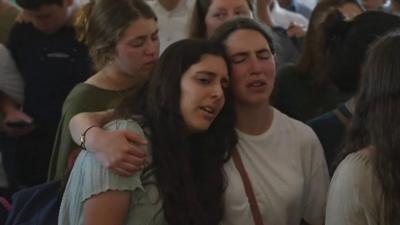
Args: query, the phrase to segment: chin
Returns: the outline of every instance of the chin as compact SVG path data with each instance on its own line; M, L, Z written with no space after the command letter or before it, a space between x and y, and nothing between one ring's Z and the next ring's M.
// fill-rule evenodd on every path
M205 125L205 124L203 125L199 125L193 126L189 128L189 132L192 134L201 133L206 131L210 128L210 124Z

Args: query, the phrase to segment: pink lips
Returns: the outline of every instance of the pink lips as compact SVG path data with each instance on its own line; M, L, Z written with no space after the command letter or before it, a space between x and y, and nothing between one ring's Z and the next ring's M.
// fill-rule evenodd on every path
M262 80L255 80L250 82L246 85L246 86L250 88L258 88L262 87L266 85L266 82Z
M205 106L201 106L200 109L201 110L202 110L207 118L208 119L213 120L217 116L219 112L218 107Z

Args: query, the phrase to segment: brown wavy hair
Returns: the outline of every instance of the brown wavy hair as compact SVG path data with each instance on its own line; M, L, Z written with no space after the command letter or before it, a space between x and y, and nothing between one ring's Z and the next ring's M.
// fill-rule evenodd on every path
M90 54L97 70L102 68L112 59L115 53L115 47L119 39L125 30L133 23L140 18L151 19L157 21L157 17L150 7L142 0L93 0L81 8L77 15L75 22L75 27L77 32L78 40L82 42L88 46Z
M376 175L380 182L383 195L384 208L383 212L384 224L394 224L399 219L398 214L400 210L400 115L400 65L399 61L400 55L400 30L385 36L377 41L371 48L364 67L362 83L355 110L355 114L346 145L344 156L372 145L376 149L376 154L373 160Z

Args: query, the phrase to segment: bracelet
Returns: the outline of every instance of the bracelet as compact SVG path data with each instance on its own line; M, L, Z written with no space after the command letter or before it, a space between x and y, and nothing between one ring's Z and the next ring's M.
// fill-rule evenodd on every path
M91 125L93 126L90 126L84 130L85 131L81 134L80 139L80 147L82 150L86 150L86 145L85 147L86 139L86 135L89 130L95 127L99 127L95 125Z

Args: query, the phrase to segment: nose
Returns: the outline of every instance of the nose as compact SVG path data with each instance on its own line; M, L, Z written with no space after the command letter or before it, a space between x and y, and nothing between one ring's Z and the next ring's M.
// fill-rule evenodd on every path
M219 84L213 85L212 96L213 98L217 100L224 99L225 95L224 90L222 84L221 84L217 83Z
M159 50L159 43L157 39L157 41L149 40L148 40L145 45L144 51L145 55L150 56L156 56L156 54Z
M256 55L252 55L254 56L251 56L249 65L250 73L250 74L255 75L260 74L262 72L260 60L258 59Z

